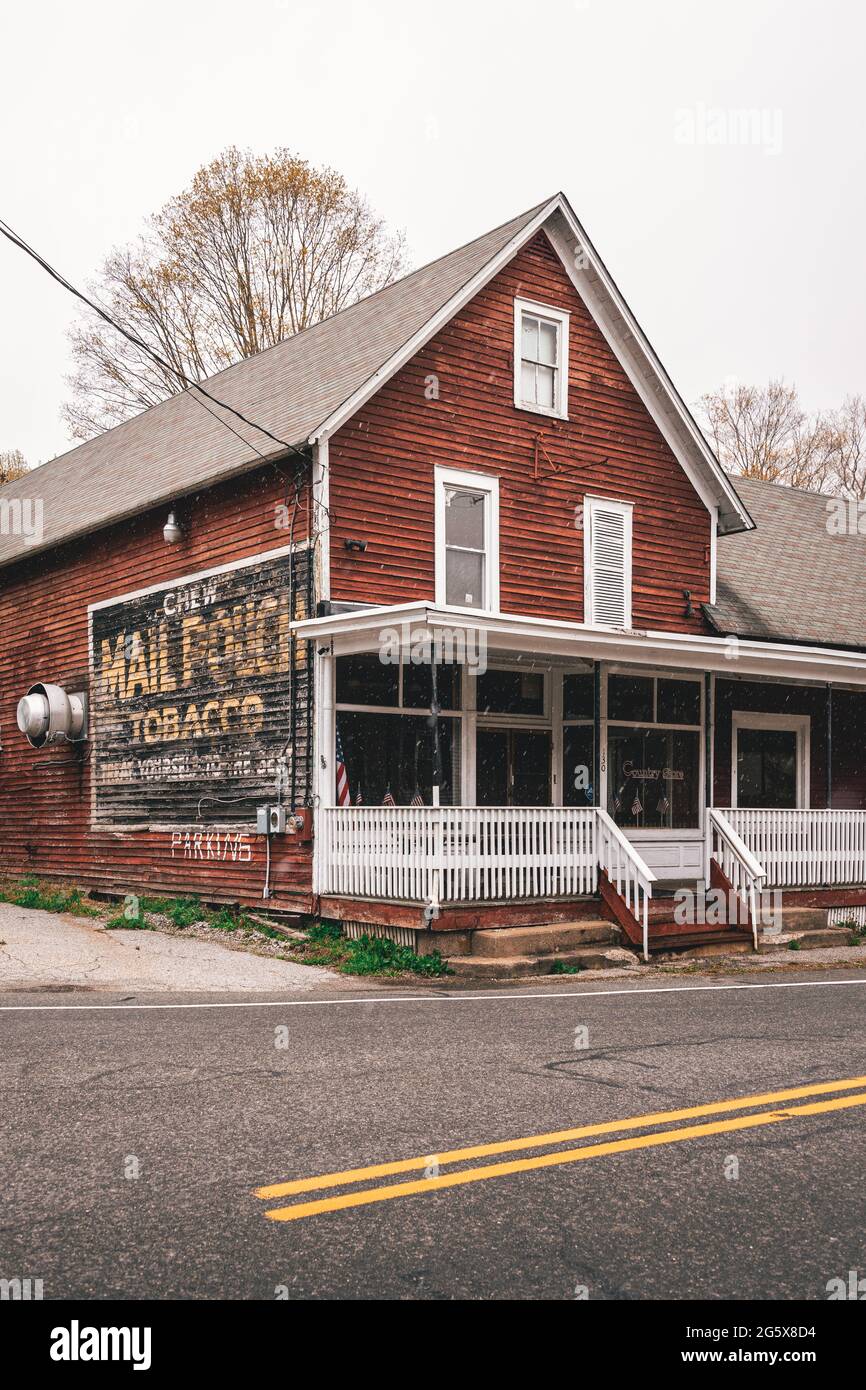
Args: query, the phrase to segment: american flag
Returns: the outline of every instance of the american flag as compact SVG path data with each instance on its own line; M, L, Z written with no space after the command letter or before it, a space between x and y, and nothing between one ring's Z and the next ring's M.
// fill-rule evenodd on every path
M669 799L664 794L657 805L657 811L662 815L666 815L670 805Z
M420 792L417 788L411 800L410 805L414 807L422 807L426 804Z
M394 807L396 803L389 786L386 791L382 804L385 806Z
M356 793L354 803L356 807L363 805L363 798L361 789L360 784Z
M631 812L634 817L638 817L644 809L638 795L636 793L631 808Z
M339 728L336 735L336 789L337 805L342 806L351 805L351 799L347 773L344 758Z

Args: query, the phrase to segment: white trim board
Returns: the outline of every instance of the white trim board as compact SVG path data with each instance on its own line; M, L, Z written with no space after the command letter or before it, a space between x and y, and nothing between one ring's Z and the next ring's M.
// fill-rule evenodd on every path
M312 638L331 637L341 654L374 648L383 627L405 629L409 641L412 630L445 628L476 632L496 650L531 652L540 658L552 655L567 660L587 659L660 666L694 672L713 670L726 678L762 676L791 683L842 684L858 689L866 686L866 652L739 639L734 652L726 637L641 630L618 630L544 618L445 607L424 601L354 610L293 624L298 636Z

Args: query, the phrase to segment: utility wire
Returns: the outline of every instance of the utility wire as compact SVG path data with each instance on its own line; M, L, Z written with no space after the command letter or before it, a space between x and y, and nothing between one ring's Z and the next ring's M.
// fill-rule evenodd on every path
M163 369L173 374L189 388L198 392L210 402L266 436L279 446L305 459L305 454L295 446L282 439L215 396L177 367L170 363L135 334L116 322L107 311L72 284L6 223L0 218L0 231L9 241L27 254L60 285L94 312L106 323L149 357ZM211 410L208 411L213 417L228 428L244 443L266 461L265 455Z

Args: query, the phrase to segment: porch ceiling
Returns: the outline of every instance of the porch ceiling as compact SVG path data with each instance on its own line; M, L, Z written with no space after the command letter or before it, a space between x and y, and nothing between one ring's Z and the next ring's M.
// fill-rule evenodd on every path
M714 671L733 677L743 675L866 687L866 654L844 650L704 635L680 634L643 630L606 629L541 618L414 603L354 609L296 623L293 627L298 637L315 641L326 640L330 651L337 655L377 650L383 642L398 640L407 649L425 633L440 634L444 645L449 634L468 643L483 642L486 653L518 653L565 661L595 660L692 670Z

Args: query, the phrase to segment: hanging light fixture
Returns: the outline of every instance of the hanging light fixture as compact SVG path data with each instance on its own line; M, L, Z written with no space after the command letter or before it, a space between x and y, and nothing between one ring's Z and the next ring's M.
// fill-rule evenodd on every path
M167 544L174 544L181 540L183 535L183 531L177 520L174 510L172 509L169 513L166 524L163 529L163 535L164 539Z

